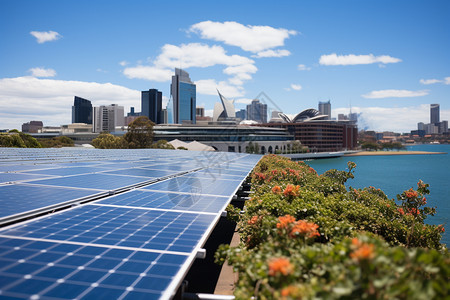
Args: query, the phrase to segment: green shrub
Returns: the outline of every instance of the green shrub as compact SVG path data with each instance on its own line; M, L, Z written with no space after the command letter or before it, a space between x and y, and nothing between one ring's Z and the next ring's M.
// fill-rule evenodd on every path
M344 184L354 176L355 163L349 163L346 171L329 170L320 176L304 162L293 162L286 158L274 155L263 156L252 173L252 198L246 202L243 214L231 206L227 209L230 219L237 221L241 240L240 246L233 248L223 245L215 255L219 263L227 259L239 273L239 280L235 294L238 299L323 299L393 299L440 299L447 296L450 272L448 251L440 242L443 226L424 224L425 216L434 214L434 208L426 207L425 195L429 193L427 184L419 181L417 190L410 189L397 196L399 204L385 195L383 191L372 187L362 189L346 188Z

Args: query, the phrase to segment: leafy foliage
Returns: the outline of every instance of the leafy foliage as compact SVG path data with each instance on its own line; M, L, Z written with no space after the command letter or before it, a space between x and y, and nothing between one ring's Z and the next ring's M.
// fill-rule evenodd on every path
M362 189L345 188L345 182L354 177L355 164L350 162L346 171L330 170L320 176L304 162L293 162L286 158L273 155L269 155L262 158L252 173L252 197L246 204L243 215L230 205L227 210L230 219L237 221L242 243L237 247L222 246L216 254L216 259L221 264L226 258L239 273L239 280L235 294L238 299L339 299L441 299L447 297L449 286L447 282L450 275L450 259L447 251L440 241L444 227L424 224L425 217L435 212L433 208L426 207L424 195L428 193L428 185L419 180L417 190L411 189L398 196L399 205L374 186Z
M92 145L96 148L103 149L124 149L128 148L127 142L121 137L117 137L109 133L105 132L106 133L102 133L96 138L92 141Z
M156 125L145 116L141 116L128 125L128 132L124 135L123 139L127 142L129 149L151 148L153 140L153 126Z
M66 136L58 136L60 137L48 138L41 138L39 139L39 143L45 148L52 148L69 147L73 147L74 145L74 141L70 138Z
M160 140L150 146L153 148L160 149L175 149L172 145L165 140ZM183 149L187 150L186 148Z
M33 137L31 135L20 132L17 130L12 130L8 132L10 133L1 133L0 136L0 147L7 147L28 148L41 148L41 144Z

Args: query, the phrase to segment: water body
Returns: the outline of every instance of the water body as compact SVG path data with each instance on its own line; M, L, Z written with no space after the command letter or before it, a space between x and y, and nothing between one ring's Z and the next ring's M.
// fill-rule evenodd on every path
M352 161L356 163L355 178L348 181L346 185L356 188L361 188L372 186L382 189L390 198L396 199L396 195L410 188L417 189L417 182L421 179L426 183L430 184L430 193L427 197L428 206L437 207L437 212L435 216L430 216L426 219L426 223L435 225L444 224L447 231L444 235L441 241L450 247L450 175L450 145L416 145L407 147L408 150L415 151L446 152L448 154L428 155L404 155L382 156L363 156L345 157L329 159L314 160L306 162L320 174L330 169L346 170L348 161Z

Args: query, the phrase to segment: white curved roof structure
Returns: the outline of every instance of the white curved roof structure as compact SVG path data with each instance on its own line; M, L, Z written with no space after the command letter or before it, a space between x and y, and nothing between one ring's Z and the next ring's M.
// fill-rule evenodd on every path
M321 120L327 120L328 115L321 115L319 111L315 109L311 108L310 109L306 109L297 114L293 119L289 118L286 114L282 113L279 113L279 117L286 123L295 123L312 121Z
M234 118L236 117L234 105L233 100L229 100L227 99L217 90L218 93L221 101L221 103L217 102L214 106L213 118L213 122L218 122L219 118L224 119Z

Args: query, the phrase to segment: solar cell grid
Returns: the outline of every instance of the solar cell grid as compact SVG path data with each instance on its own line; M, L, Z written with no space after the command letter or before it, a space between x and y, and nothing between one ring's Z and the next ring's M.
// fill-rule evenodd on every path
M217 178L218 179L207 179L203 177L197 177L194 172L190 174L173 178L143 187L146 190L159 191L180 192L198 195L232 196L240 185L242 180L225 180Z
M58 298L90 298L96 296L101 298L113 296L117 299L159 299L166 290L176 274L180 271L189 256L118 249L111 249L99 247L82 245L60 244L52 242L32 241L16 239L0 238L0 276L2 280L0 287L0 297L39 298L53 297Z
M129 186L135 185L149 180L149 178L132 177L128 176L112 175L96 173L97 174L86 174L63 177L49 179L37 180L33 181L32 184L37 184L53 186L69 187L82 188L94 189L107 190L113 190L123 188Z
M50 215L41 219L15 226L7 230L0 231L0 235L73 242L79 243L96 244L180 252L192 252L195 247L209 227L216 215L212 214L202 214L161 211L92 205L85 205L62 213Z
M88 194L118 190L167 176L175 177L148 186L105 198L91 203L12 226L0 230L0 297L62 298L105 297L121 299L167 299L175 291L195 256L195 252L202 246L233 194L260 157L243 154L156 150L123 150L47 149L9 151L3 152L0 148L0 157L9 157L10 163L0 165L0 170L15 171L22 175L39 174L42 179L29 181L33 184L12 184L16 190L13 194L5 190L12 203L20 202L19 188L24 187L31 189L23 194L39 203L44 203L44 194L50 199L69 200L84 192ZM43 179L45 175L60 176L56 178ZM0 183L0 205L3 205L1 195L3 187ZM28 192L36 192L37 198L28 196ZM18 169L8 169L21 164Z
M176 210L214 213L220 213L229 202L229 197L219 196L210 196L198 194L182 194L170 192L159 192L149 191L142 189L131 191L101 200L96 202L96 204L101 204L136 207L150 208L168 210Z
M32 174L50 175L59 176L64 176L77 175L86 174L105 171L105 169L104 168L85 166L82 166L78 167L64 167L47 169L43 169L23 172L21 173ZM46 176L40 176L42 177L40 178L44 177Z
M90 196L98 195L101 191L97 190L85 190L69 188L54 187L27 185L29 184L16 184L14 185L0 185L0 203L1 207L0 212L0 221L6 217L58 204L62 202L84 198Z

